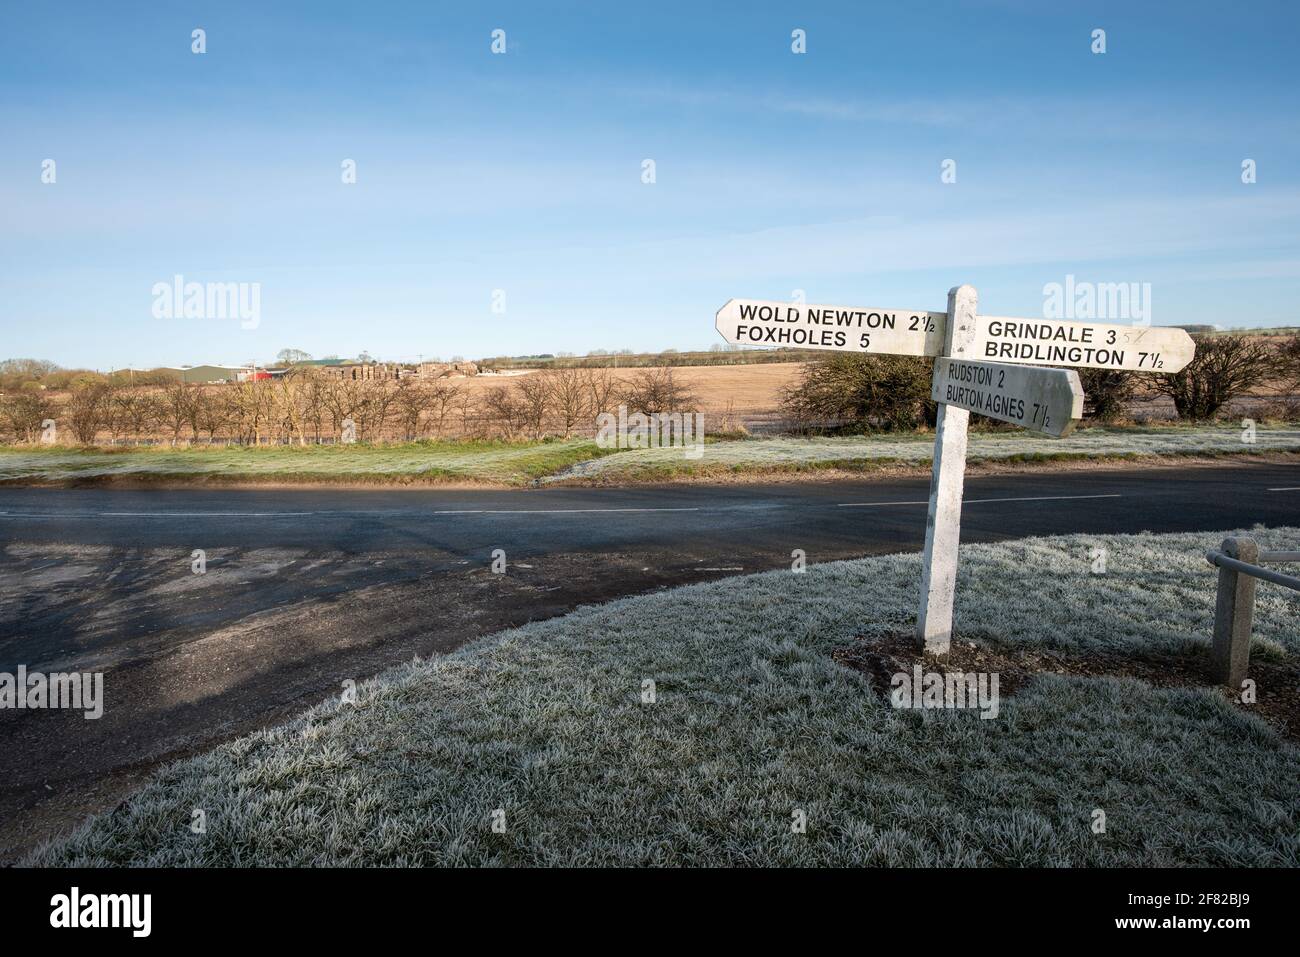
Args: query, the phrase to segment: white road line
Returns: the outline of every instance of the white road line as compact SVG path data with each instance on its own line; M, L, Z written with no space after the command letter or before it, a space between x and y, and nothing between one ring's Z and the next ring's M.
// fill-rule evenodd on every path
M247 518L299 517L313 515L362 516L378 514L409 514L408 510L385 510L380 512L352 511L258 512L115 512L93 513L33 513L11 514L0 511L0 518L8 518L16 520L39 519L160 518L212 518L216 517ZM485 514L518 515L592 513L687 512L701 511L702 507L657 508L651 507L629 507L625 508L546 509L495 510L487 509L433 511L433 515L462 515Z
M992 503L1089 499L1112 498L1124 497L1120 494L1110 494L1078 495L995 498L985 499L965 499L962 504L973 504ZM836 507L867 507L928 505L928 500L913 501L852 503L841 503Z
M1057 496L1017 497L986 499L966 499L963 504L997 503L1002 502L1017 502L1038 501L1118 498L1123 496L1117 492L1113 494L1075 495Z
M309 511L287 512L190 512L164 511L162 512L111 512L97 513L95 517L142 517L146 518L197 517L203 518L208 517L294 517L311 515L318 513Z
M112 518L260 518L299 517L318 515L349 516L363 516L377 514L409 514L408 510L384 510L380 512L319 510L286 512L178 512L24 513L0 512L0 519L18 520L43 519L59 519L70 520ZM437 510L425 514L441 515L554 515L604 513L673 513L708 511L713 512L752 509L754 505L708 507L632 507L610 508L536 509L483 509ZM1118 494L1076 495L966 499L964 505L996 503L1116 498L1124 497ZM839 503L835 507L926 506L927 500L910 501ZM774 508L789 507L778 503L769 506ZM1273 491L1300 490L1296 489L1269 489Z
M466 510L453 510L435 511L431 514L440 515L487 514L553 514L598 513L647 512L693 512L702 510L701 507L659 508L648 507L640 508L598 508L503 510L486 509Z
M839 503L836 507L868 507L928 505L928 501L924 500L918 501L877 502L853 503Z
M1273 492L1300 491L1300 486L1295 487L1289 487L1269 488L1268 491Z
M315 512L116 512L94 513L14 513L0 512L0 517L16 520L39 519L68 519L131 518L169 518L178 517L193 518L226 517L252 518L257 517L296 517L319 514Z

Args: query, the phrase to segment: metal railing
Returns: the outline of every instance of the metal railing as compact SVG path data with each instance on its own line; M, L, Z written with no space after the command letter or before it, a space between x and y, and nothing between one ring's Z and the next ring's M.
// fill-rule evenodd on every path
M1249 663L1249 648L1254 608L1256 581L1261 580L1300 591L1300 579L1262 567L1260 563L1300 563L1300 551L1261 551L1256 541L1248 537L1224 539L1220 549L1206 551L1206 559L1219 569L1219 575L1212 654L1214 679L1238 691L1246 676Z

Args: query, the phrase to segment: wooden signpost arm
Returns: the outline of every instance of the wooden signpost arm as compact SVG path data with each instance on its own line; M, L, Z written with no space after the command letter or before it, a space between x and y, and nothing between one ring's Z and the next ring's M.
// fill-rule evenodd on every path
M937 425L923 559L921 595L917 624L917 639L927 652L946 654L950 647L956 577L964 472L967 449L969 410L942 403L938 407ZM964 285L949 291L943 355L973 359L977 292L972 286Z

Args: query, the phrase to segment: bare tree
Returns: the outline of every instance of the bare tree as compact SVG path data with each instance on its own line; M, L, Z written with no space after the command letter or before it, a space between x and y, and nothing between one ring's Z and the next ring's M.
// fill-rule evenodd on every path
M314 425L318 439L320 424L320 397L318 377L301 369L293 369L274 381L277 404L277 413L283 420L291 439L296 438L299 445L306 445L307 428Z
M355 417L359 439L366 441L381 441L385 424L392 412L396 398L395 390L390 388L386 381L372 381L362 382L362 401L356 410Z
M333 435L337 440L342 432L344 421L351 420L355 425L357 412L363 400L360 380L340 379L330 379L323 395L323 403L331 421Z
M44 393L35 390L29 391L25 390L3 397L0 401L0 413L16 437L23 441L34 442L40 437L45 419L54 419L54 410L52 404Z
M432 420L436 423L434 430L434 437L441 437L444 433L446 419L450 410L460 397L462 391L459 387L441 382L436 382L428 389L429 405Z
M652 367L637 372L625 383L620 395L631 411L653 414L687 411L698 402L690 388L676 378L672 367Z
M589 419L591 415L591 390L584 370L573 367L551 369L539 374L547 390L550 404L558 421L564 437L569 437L578 423Z
M195 385L192 390L187 409L187 420L191 433L191 441L197 441L201 430L201 417L208 391L203 385Z
M291 366L311 360L311 355L302 350L291 348L286 348L281 350L276 357L277 364L286 367Z
M209 444L213 443L217 434L225 430L235 418L235 405L229 392L223 388L202 391L199 395L195 420L199 428L207 434Z
M536 373L518 378L516 385L516 400L520 414L522 428L536 440L541 439L546 430L546 420L550 409L551 391L549 384L544 377L544 373Z
M469 390L464 390L455 399L453 403L458 411L461 422L461 438L468 438L476 434L480 434L486 431L482 426L476 430L472 425L475 411L479 408Z
M590 398L589 405L590 410L593 415L611 411L617 397L623 388L623 384L606 368L583 370L586 374L585 379Z
M13 358L0 361L0 389L9 390L18 390L25 382L39 382L49 375L60 370L59 366L52 361L29 358Z
M1123 370L1088 368L1079 368L1075 370L1079 376L1085 397L1084 419L1107 422L1120 418L1126 410L1128 401L1132 398L1137 386L1137 374Z
M258 432L258 410L246 382L230 385L227 394L231 412L231 424L236 442L243 444L251 444Z
M117 440L124 435L129 433L129 420L125 411L134 399L135 389L115 385L107 403L104 425L110 436L110 444L116 444Z
M182 430L191 420L193 406L195 401L195 387L182 381L176 381L169 384L163 391L161 396L160 417L162 424L172 432L171 445L176 445Z
M483 398L483 404L486 417L499 429L502 436L508 439L516 438L522 428L524 415L518 398L512 390L504 386L496 386L487 390Z
M158 398L151 390L140 388L123 388L118 391L113 399L110 418L114 439L117 435L132 436L138 443L156 425L161 414Z
M286 433L285 416L272 382L265 380L255 380L249 383L251 400L256 411L257 432L255 436L255 443L260 445L263 437L276 440Z
M1203 336L1195 336L1196 353L1192 361L1179 372L1158 376L1154 384L1156 391L1171 398L1180 418L1195 420L1209 420L1230 400L1244 393L1277 369L1277 357L1265 342L1258 337L1235 335Z
M804 430L820 425L848 422L855 428L875 428L891 430L913 429L927 421L933 409L931 398L931 361L926 358L828 351L802 366L800 381L781 391L782 411Z
M227 387L226 395L230 412L230 419L237 441L243 444L260 445L264 436L275 434L278 427L275 421L278 405L274 393L265 382L245 381Z
M431 390L426 389L408 378L398 380L394 401L396 417L405 441L412 441L419 437L421 429L421 420L431 403Z
M1278 353L1277 374L1282 377L1286 390L1293 392L1300 389L1300 332L1283 341Z
M87 382L74 389L67 405L67 415L69 427L78 442L84 444L93 444L100 430L108 419L113 390L104 382Z
M325 401L326 379L317 369L306 367L300 370L295 370L294 375L299 377L302 389L301 396L303 414L305 422L311 426L313 433L313 438L316 443L320 442L323 420L325 413Z

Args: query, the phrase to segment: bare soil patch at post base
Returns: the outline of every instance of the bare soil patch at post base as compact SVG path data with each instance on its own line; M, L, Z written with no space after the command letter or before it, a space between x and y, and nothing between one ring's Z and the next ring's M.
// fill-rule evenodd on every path
M843 665L870 677L874 690L888 702L894 674L911 674L918 663L924 671L999 674L999 695L1013 696L1037 675L1135 678L1157 688L1210 686L1208 654L1135 656L1114 654L1069 654L1037 647L1013 647L954 634L948 655L924 653L913 634L893 632L855 637L854 643L834 651L832 657ZM1246 705L1227 687L1221 689L1224 699L1238 708L1265 718L1291 740L1300 742L1300 662L1293 660L1276 661L1258 655L1251 662L1248 675L1256 684L1257 701Z

